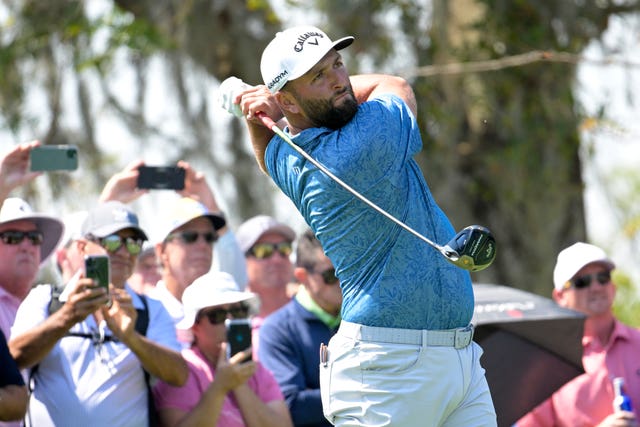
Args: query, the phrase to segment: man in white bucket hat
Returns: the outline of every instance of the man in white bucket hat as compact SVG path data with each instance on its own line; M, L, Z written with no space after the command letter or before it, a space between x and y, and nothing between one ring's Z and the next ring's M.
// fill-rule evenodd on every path
M29 167L29 154L32 148L41 145L37 140L18 144L6 152L0 159L0 257L1 261L0 266L0 328L8 340L18 307L29 291L37 275L39 267L46 261L55 248L63 233L64 227L63 223L57 219L46 215L34 212L29 204L20 198L7 198L12 191L39 176L41 172L30 172Z
M19 198L12 197L5 200L0 209L0 274L0 328L6 336L10 336L10 329L20 304L29 293L41 265L45 262L55 249L63 233L64 227L62 221L50 216L34 212L27 202Z

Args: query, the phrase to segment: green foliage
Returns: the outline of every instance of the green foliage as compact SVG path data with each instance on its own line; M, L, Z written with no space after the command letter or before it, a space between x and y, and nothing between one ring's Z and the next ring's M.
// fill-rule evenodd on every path
M640 327L640 289L632 283L630 277L621 272L616 270L613 275L613 279L616 284L617 292L614 304L614 312L617 318L626 324L637 327Z

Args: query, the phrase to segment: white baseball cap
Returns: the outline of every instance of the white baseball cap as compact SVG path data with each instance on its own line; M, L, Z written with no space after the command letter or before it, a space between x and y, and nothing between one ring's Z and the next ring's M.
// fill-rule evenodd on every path
M334 42L321 30L312 26L296 26L277 33L275 37L264 50L261 59L261 73L265 84L271 93L276 93L289 81L297 79L306 73L332 49L340 50L348 46L354 41L354 37L350 36L344 37Z
M567 282L573 278L576 273L586 265L594 263L600 263L605 265L611 269L615 268L615 264L610 260L602 249L594 245L581 242L578 242L561 251L558 255L556 264L554 269L553 276L554 286L556 290L562 290Z
M174 231L178 228L197 218L204 217L208 218L216 231L225 226L226 222L224 217L216 213L210 212L205 205L194 199L187 197L183 197L172 203L168 210L164 219L162 240L164 240Z
M238 286L233 277L229 273L217 271L212 271L196 279L185 290L182 297L182 301L184 310L184 318L177 324L177 328L185 330L191 328L195 322L196 317L199 311L204 308L241 302L246 302L249 306L250 315L258 312L259 308L259 299L256 294L248 292L240 291Z

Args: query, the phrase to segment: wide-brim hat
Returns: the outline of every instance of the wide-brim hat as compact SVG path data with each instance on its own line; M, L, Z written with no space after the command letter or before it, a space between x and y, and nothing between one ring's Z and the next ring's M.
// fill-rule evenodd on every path
M5 199L0 210L0 225L4 225L21 220L26 220L34 223L39 231L43 233L43 241L40 247L40 264L42 265L54 251L63 235L64 231L64 225L62 221L54 217L34 212L29 204L25 200L15 197Z
M265 84L271 93L276 93L288 82L302 76L314 66L332 49L340 50L352 44L354 37L350 36L344 37L334 42L319 28L311 26L296 26L277 33L273 40L264 49L261 59L261 73Z
M554 269L553 276L554 286L556 290L562 290L567 282L573 278L577 272L587 265L594 263L600 263L611 269L615 268L615 264L609 258L603 249L591 244L578 242L561 251L558 255L556 264Z
M260 304L259 297L253 293L241 291L234 279L229 273L217 271L213 271L201 276L192 282L185 290L182 297L182 301L184 310L184 317L177 325L177 329L188 329L192 327L199 311L205 308L242 302L248 303L250 315L258 313Z
M278 233L283 236L288 240L292 242L296 240L296 233L292 228L285 224L278 221L272 217L265 215L258 215L247 220L239 226L235 234L239 246L245 254L260 238L264 234L268 232Z

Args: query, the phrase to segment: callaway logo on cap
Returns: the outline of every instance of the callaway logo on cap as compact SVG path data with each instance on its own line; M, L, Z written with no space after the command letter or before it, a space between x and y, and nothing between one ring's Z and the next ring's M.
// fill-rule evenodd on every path
M317 63L332 49L340 50L348 46L353 42L354 38L350 36L342 38L334 42L321 30L312 26L300 26L288 29L278 33L263 52L261 62L261 71L264 83L272 93L279 91L287 82L301 77Z

